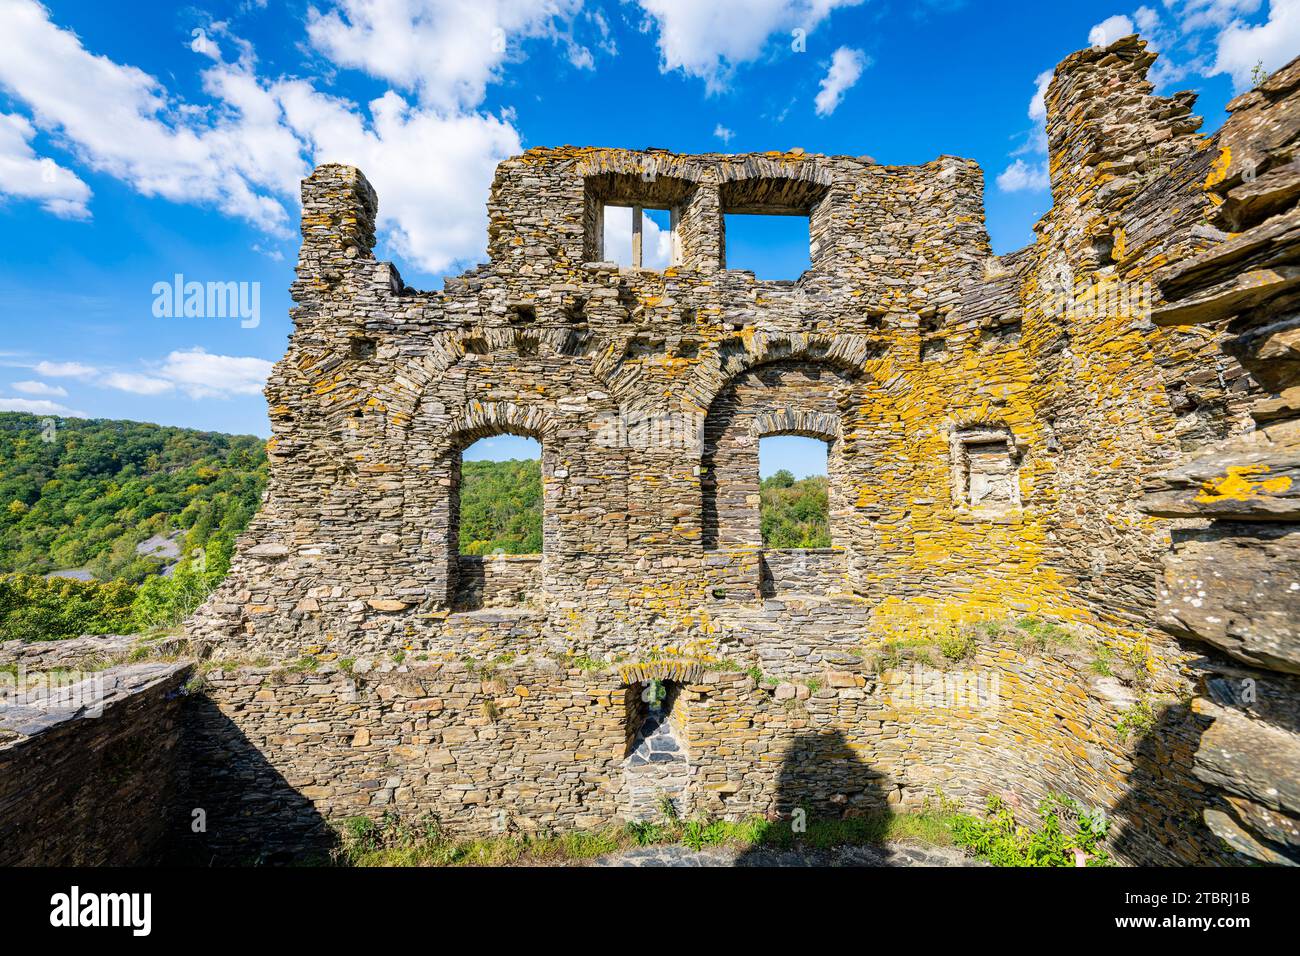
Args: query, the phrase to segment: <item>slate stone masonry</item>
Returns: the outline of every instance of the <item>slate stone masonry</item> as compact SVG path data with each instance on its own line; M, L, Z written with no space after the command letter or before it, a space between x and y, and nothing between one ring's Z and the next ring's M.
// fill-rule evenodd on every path
M1046 94L1054 203L1028 249L993 257L983 219L983 176L975 162L946 156L916 167L793 151L732 155L567 147L531 150L499 165L489 202L488 261L430 293L414 290L372 253L378 198L358 169L322 165L303 185L303 229L290 348L269 379L271 474L264 505L240 543L228 581L186 626L192 645L220 662L193 727L194 786L227 820L212 846L301 846L323 821L355 813L431 814L463 832L595 826L633 814L625 769L638 684L651 678L679 682L673 725L688 758L683 810L727 816L786 813L796 803L837 815L919 804L941 792L973 809L998 792L1030 820L1035 799L1058 789L1114 814L1116 853L1150 863L1236 860L1206 824L1202 739L1212 715L1187 709L1200 678L1189 647L1156 625L1169 616L1160 565L1173 543L1203 535L1206 516L1241 519L1241 510L1155 509L1141 499L1192 448L1246 435L1258 415L1291 418L1289 334L1228 327L1234 309L1260 305L1254 277L1192 331L1166 310L1197 291L1183 264L1247 244L1213 224L1234 213L1267 238L1293 187L1285 173L1264 193L1221 185L1238 116L1217 136L1200 135L1191 94L1156 97L1146 75L1155 55L1128 38L1066 58ZM998 684L998 707L917 694L928 674L869 664L892 640L1030 615L1052 619L1134 661L1162 703L1153 725L1131 738L1116 732L1140 702L1077 655L1019 646L991 628L960 673ZM457 554L460 454L474 440L506 432L542 443L543 555L502 564ZM807 556L764 551L758 531L758 440L786 433L827 441L833 548ZM772 282L726 267L725 214L785 211L809 216L811 267L795 282ZM611 202L674 210L676 264L660 272L600 261L602 208ZM1257 604L1282 622L1263 640L1250 628L1223 641L1270 668L1294 651L1295 599L1282 577ZM1297 129L1295 85L1275 77L1243 111L1268 109L1278 169ZM1283 527L1211 532L1274 569L1290 561ZM1295 808L1256 802L1233 812L1267 829L1275 845ZM1288 678L1267 684L1281 713L1297 699ZM1276 382L1252 362L1255 348L1278 358ZM1278 270L1263 281L1281 297L1294 277ZM240 800L268 807L256 820L239 816ZM1290 495L1274 493L1269 515L1285 512ZM1194 470L1180 488L1214 481Z

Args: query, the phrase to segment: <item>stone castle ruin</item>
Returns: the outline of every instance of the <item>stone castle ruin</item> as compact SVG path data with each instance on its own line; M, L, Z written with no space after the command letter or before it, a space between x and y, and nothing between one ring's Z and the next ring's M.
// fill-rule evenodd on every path
M975 162L946 156L917 167L793 151L731 155L568 147L532 150L499 165L489 201L489 262L424 293L373 256L378 197L358 169L322 165L305 183L292 341L266 387L273 427L270 486L224 585L186 627L191 646L208 658L203 690L181 704L176 751L190 805L207 808L211 855L293 852L318 838L325 822L352 815L433 816L458 833L563 830L650 817L670 802L681 815L858 814L945 798L974 811L998 794L1028 819L1048 792L1062 792L1110 816L1112 849L1126 861L1179 864L1300 860L1300 551L1300 319L1300 60L1236 100L1220 133L1201 135L1191 95L1153 96L1146 45L1133 37L1065 59L1046 96L1053 204L1030 248L994 257L983 220L983 174ZM458 553L461 453L476 440L508 433L541 442L543 554L487 558ZM827 442L831 549L765 550L759 530L759 439L794 434ZM726 214L806 216L811 267L795 281L763 281L727 266ZM616 266L601 247L608 206L668 211L672 262L663 269Z

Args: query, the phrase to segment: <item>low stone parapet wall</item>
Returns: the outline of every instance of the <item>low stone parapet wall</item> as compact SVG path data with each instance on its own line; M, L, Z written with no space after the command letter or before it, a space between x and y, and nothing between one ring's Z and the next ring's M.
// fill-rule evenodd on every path
M0 676L0 725L0 865L122 865L152 863L160 858L173 825L185 774L177 761L180 736L180 698L191 666L188 662L132 664L68 677L68 672L42 672L30 667Z

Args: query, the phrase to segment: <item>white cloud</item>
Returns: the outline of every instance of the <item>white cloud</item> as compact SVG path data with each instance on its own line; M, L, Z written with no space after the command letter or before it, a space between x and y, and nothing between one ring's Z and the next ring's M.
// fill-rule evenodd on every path
M1270 73L1283 66L1300 52L1300 0L1271 0L1267 22L1252 26L1239 19L1232 21L1218 37L1216 58L1210 75L1226 73L1231 75L1235 89L1240 92L1255 86L1254 76L1257 66Z
M173 383L166 380L143 374L124 372L113 372L108 374L101 379L99 384L114 389L140 395L158 395L172 391L175 387Z
M818 116L828 116L833 113L843 99L845 93L857 83L865 69L873 62L862 50L846 47L840 47L834 52L828 74L820 81L820 90L815 99L816 112Z
M45 400L36 400L12 398L0 398L0 412L22 412L41 415L53 415L73 417L88 417L85 412L74 410L58 403Z
M310 143L315 162L338 162L356 166L364 171L380 195L379 222L396 251L430 273L440 273L457 262L480 254L485 245L486 216L485 203L497 163L522 149L517 131L503 119L475 113L445 115L412 107L392 90L370 104L370 123L349 102L317 92L303 81L278 84L276 91L289 125Z
M29 106L36 126L64 139L89 168L118 177L143 194L183 202L209 202L264 229L285 233L288 216L280 201L257 190L269 186L292 193L296 177L305 171L291 138L278 142L278 161L268 166L264 138L275 130L265 117L241 115L242 103L232 95L206 124L171 101L157 79L134 67L121 65L86 50L76 35L51 23L48 11L34 0L8 0L0 6L0 35L5 36L5 55L0 58L0 87Z
M101 369L78 362L40 362L34 367L38 373L51 377L76 377L96 386L143 396L156 396L180 392L194 399L225 398L235 395L255 395L260 393L273 366L271 361L258 358L212 354L199 346L190 349L172 351L162 360L142 363L142 371ZM55 397L67 395L62 388L39 382L18 382L13 387L28 394Z
M1208 27L1224 28L1239 17L1252 15L1260 9L1263 0L1181 0L1181 7L1178 6L1178 0L1165 0L1166 7L1173 7L1180 16L1183 31L1188 33Z
M720 139L725 145L729 145L734 136L734 131L718 123L715 127L713 134L716 138Z
M1046 70L1038 75L1035 80L1035 93L1030 103L1028 114L1030 118L1040 123L1045 123L1047 114L1046 105L1046 95L1054 74L1054 70Z
M647 25L658 26L662 72L681 70L688 75L703 79L709 92L716 93L726 88L736 67L758 58L776 33L787 43L792 43L791 31L800 30L809 35L837 8L856 6L864 0L668 0L636 0L648 16Z
M190 47L191 51L208 57L216 61L221 62L220 46L213 40L207 36L206 31L197 27L192 34L193 38Z
M37 381L21 381L12 383L12 389L27 395L40 396L50 398L67 397L68 393L63 387Z
M358 69L417 94L421 103L445 111L477 106L509 54L509 39L546 37L567 40L569 62L583 69L593 66L592 53L573 41L565 26L581 8L583 0L337 0L328 11L308 8L307 31L312 45L339 65Z
M1050 188L1049 172L1045 163L1030 164L1021 159L1017 159L996 178L999 188L1005 192L1032 191L1042 191Z
M197 347L186 351L172 351L156 370L159 378L168 381L191 398L228 397L232 395L256 395L261 392L274 363L260 358L226 356L209 353Z
M95 367L76 362L56 362L40 361L33 368L40 376L55 378L70 378L89 379L98 375L99 370Z
M1134 13L1134 21L1138 31L1144 35L1150 34L1160 28L1160 18L1158 12L1150 7L1142 6Z
M632 262L632 209L628 207L606 206L604 216L604 259L628 268ZM663 270L672 263L672 237L670 229L663 229L647 211L642 220L642 267L649 269Z
M583 59L567 36L556 31L555 22L578 7L578 0L500 0L486 6L471 0L343 4L359 21L340 19L340 9L316 14L317 40L346 65L357 65L379 77L403 75L429 102L416 106L391 90L365 107L321 92L308 80L259 77L252 48L217 22L195 35L190 47L212 61L201 73L203 89L213 102L205 107L175 101L153 76L87 51L77 36L50 23L48 11L32 0L8 0L0 5L0 31L6 38L6 54L0 58L0 86L30 107L36 126L59 138L88 166L121 179L143 194L214 205L279 239L291 236L289 210L296 206L300 179L319 163L342 162L360 167L381 193L380 229L395 252L429 273L439 274L482 256L486 240L486 200L496 163L522 150L509 113L494 117L461 107L477 103L505 55L468 43L464 31L499 23L510 35L551 33L568 45L570 61ZM442 23L461 22L435 47L454 59L435 62L428 47L412 41ZM214 35L240 50L237 61L225 62ZM386 53L380 39L405 34L404 44Z
M1133 21L1126 15L1114 15L1093 26L1089 32L1088 41L1093 47L1105 47L1123 37L1131 35L1135 32Z
M0 194L39 201L44 209L61 218L86 220L90 215L87 203L91 196L91 189L76 174L47 158L38 157L30 144L36 133L30 121L21 115L0 113Z
M1031 98L1027 112L1034 125L1026 134L1024 142L1011 153L1012 157L1033 156L1047 156L1048 144L1046 129L1046 95L1055 72L1047 69L1035 78L1035 92ZM1051 188L1046 160L1028 162L1020 158L1016 158L997 178L998 187L1005 192L1030 191L1041 191Z

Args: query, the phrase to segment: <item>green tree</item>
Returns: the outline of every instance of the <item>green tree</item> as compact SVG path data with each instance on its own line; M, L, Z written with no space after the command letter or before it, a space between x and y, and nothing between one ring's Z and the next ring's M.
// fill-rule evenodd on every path
M828 482L826 476L817 476L796 480L789 471L782 469L760 483L760 519L762 540L765 547L779 549L822 548L831 546L829 523Z
M51 435L37 416L0 412L0 553L0 574L15 572L39 575L60 569L87 568L99 579L140 583L176 560L137 555L135 546L153 535L173 536L184 555L217 539L230 543L256 512L268 473L262 440L252 436L233 436L132 422L70 419L59 420Z

